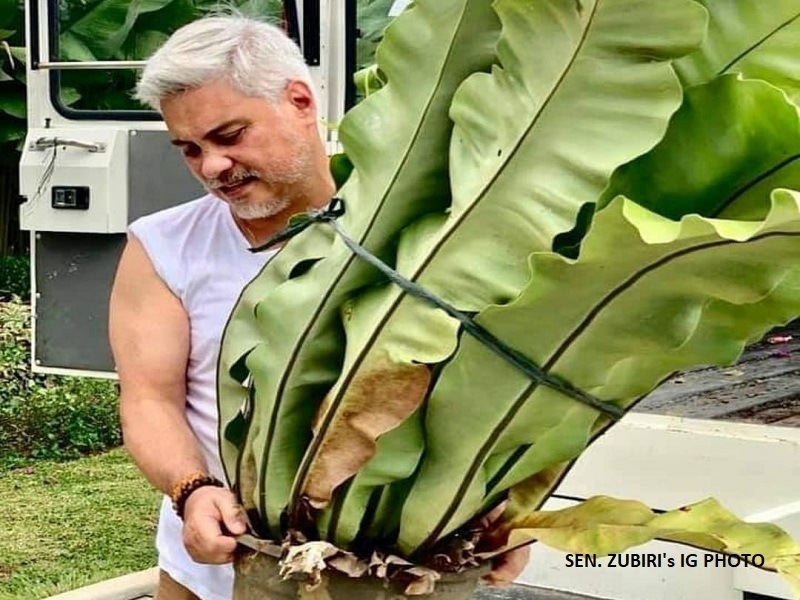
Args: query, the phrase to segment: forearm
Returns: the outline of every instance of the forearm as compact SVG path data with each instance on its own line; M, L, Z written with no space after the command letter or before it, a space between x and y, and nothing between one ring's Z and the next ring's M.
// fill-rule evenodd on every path
M132 398L123 393L120 403L120 413L125 445L147 480L165 493L170 494L174 485L193 472L208 472L199 445L186 420L184 408L179 403L166 400L143 400L141 396ZM183 541L189 555L197 562L208 564L223 564L232 562L236 545L234 537L246 532L246 526L235 498L229 490L214 486L204 486L196 489L185 498L182 507Z
M175 404L161 400L133 399L122 396L120 403L120 415L125 446L139 468L150 483L166 494L170 494L173 486L190 473L199 471L203 472L207 471L207 466L198 443L186 420L184 410Z

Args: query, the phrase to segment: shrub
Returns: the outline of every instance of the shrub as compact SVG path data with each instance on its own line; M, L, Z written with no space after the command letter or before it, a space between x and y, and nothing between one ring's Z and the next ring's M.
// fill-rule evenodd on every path
M22 255L20 256L0 256L0 298L7 299L12 296L17 296L24 300L28 300L30 296L30 260L28 256Z
M117 392L115 382L85 378L35 374L31 372L30 309L18 296L0 304L0 465L18 465L32 459L69 459L120 445L121 437L117 415Z

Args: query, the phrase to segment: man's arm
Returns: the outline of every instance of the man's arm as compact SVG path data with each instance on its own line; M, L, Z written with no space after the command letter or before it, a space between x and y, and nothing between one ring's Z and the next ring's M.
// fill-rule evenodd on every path
M110 340L120 382L120 415L125 445L147 480L166 494L187 475L196 472L208 472L198 443L187 423L185 415L186 389L186 374L190 345L190 329L188 317L182 305L156 273L140 242L134 236L130 236L120 261L110 300ZM228 562L235 545L234 539L223 535L221 523L236 534L245 532L231 493L220 488L204 487L192 492L185 506L184 542L191 556L201 562Z
M125 445L147 479L166 494L188 473L208 470L197 443L185 419L186 373L190 344L188 318L181 304L155 272L140 242L131 236L121 258L111 295L109 328L111 345L120 381L120 414Z

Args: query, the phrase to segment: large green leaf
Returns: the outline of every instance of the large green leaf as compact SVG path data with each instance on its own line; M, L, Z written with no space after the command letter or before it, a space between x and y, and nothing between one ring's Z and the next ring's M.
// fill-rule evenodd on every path
M247 0L239 5L236 9L246 15L269 20L272 22L279 22L282 16L282 12L283 8L281 0Z
M6 50L11 53L12 58L19 62L21 65L25 65L27 61L27 56L26 49L21 46L11 46Z
M781 286L786 280L797 282L795 267L800 259L800 194L776 190L772 209L765 221L714 220L691 215L676 223L620 197L597 215L576 262L550 252L532 255L530 284L512 304L486 309L476 320L550 373L603 400L625 408L674 371L698 364L729 364L735 360L748 340L800 314L800 295ZM578 455L585 448L594 429L608 420L595 410L552 389L538 385L474 339L465 336L455 357L443 370L430 398L426 416L426 452L420 471L403 509L399 546L406 554L435 541L471 518L505 490ZM535 336L529 333L535 321Z
M149 12L140 16L133 31L134 34L144 31L158 31L169 34L188 23L202 17L204 13L200 2L196 0L174 0L162 8L154 12ZM148 54L139 54L134 57L140 59L147 58Z
M162 9L174 0L104 0L69 28L69 33L80 38L86 46L96 57L106 59L112 58L120 49L133 28L139 16L144 14Z
M25 69L26 57L24 48L15 46L11 46L4 42L0 42L0 82L13 81L25 82Z
M81 99L81 93L74 88L63 86L59 91L61 100L65 105L70 106L74 104Z
M772 190L779 187L798 188L800 184L797 156L800 151L800 129L797 110L780 91L766 83L758 81L741 81L739 76L727 75L688 90L683 105L673 119L663 140L650 152L616 171L599 205L604 205L617 196L623 195L660 214L677 220L689 213L740 219L763 219L770 207L769 198ZM522 512L537 509L570 466L570 461L543 478L540 473L514 488L511 497L511 511ZM800 294L799 277L788 278L774 294ZM695 334L700 340L705 335L713 335L700 329ZM594 439L606 428L598 427L593 432Z
M663 513L657 514L640 502L597 496L571 507L555 511L541 511L511 521L504 527L510 532L508 547L515 547L523 543L536 540L544 544L567 552L596 554L602 556L623 552L627 549L656 539L675 542L698 548L739 556L744 565L745 557L749 557L749 564L776 571L783 576L796 596L800 598L800 545L781 529L771 523L746 523L726 510L713 498ZM754 562L753 555L760 555Z
M450 113L455 122L450 165L453 200L449 213L420 220L404 232L398 249L397 270L464 311L478 311L491 304L508 302L521 290L528 278L526 258L532 251L549 249L554 235L571 228L581 205L597 200L614 168L652 147L662 136L670 115L680 106L681 88L668 62L697 45L704 30L705 14L694 2L605 0L583 2L500 0L494 4L504 26L497 53L501 66L470 78L457 93ZM298 486L315 506L326 506L335 488L358 471L375 452L376 439L414 412L428 392L429 364L441 363L451 355L457 345L457 322L396 287L391 285L355 300L346 313L347 350L343 372L331 394L328 409L298 475ZM362 516L347 500L336 503L342 513L334 522L354 522ZM344 493L352 493L373 474L365 467ZM396 462L403 457L386 456L375 463ZM399 473L414 465L393 466Z
M239 483L239 493L247 510L257 508L276 536L281 514L287 506L292 481L310 437L313 414L338 374L343 344L337 313L343 301L357 289L378 280L378 274L358 260L326 226L315 226L290 242L244 293L225 330L219 373L221 452L229 480ZM499 27L488 0L426 0L404 14L388 30L376 60L391 83L354 108L343 121L338 134L356 170L342 193L349 209L341 221L348 231L371 251L390 262L395 234L420 214L444 209L450 199L447 181L447 149L452 126L446 117L455 89L468 74L491 67ZM253 396L252 427L238 427L239 439L226 437L226 423L237 424L238 410L249 394L241 385L251 372ZM237 474L237 459L243 465Z
M664 138L651 152L618 169L598 206L603 206L618 195L623 195L660 214L676 219L693 212L707 216L723 216L727 218L762 218L769 207L767 200L772 190L781 187L800 188L800 118L797 107L789 102L780 90L762 81L741 81L738 75L728 75L687 91L684 103L672 120Z
M169 37L166 33L155 30L139 30L131 33L126 42L123 49L124 55L131 60L137 60L142 58L151 56Z
M375 50L383 35L384 30L394 17L388 16L394 0L361 0L357 5L357 20L360 33L357 44L357 55L356 60L357 68L363 68L373 63Z
M783 88L796 100L800 99L800 65L797 58L800 54L800 0L770 0L767 7L763 0L699 0L710 12L709 35L700 50L676 62L676 69L686 85L704 83L723 73L742 73L745 77L764 79Z
M97 58L89 48L80 38L70 31L65 31L59 38L59 46L61 58L66 61L89 62L97 60Z

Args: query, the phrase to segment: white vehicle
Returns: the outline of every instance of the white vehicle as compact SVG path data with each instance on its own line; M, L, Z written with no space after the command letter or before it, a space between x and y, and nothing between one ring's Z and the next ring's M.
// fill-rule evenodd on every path
M63 82L69 72L133 72L143 64L138 61L74 61L59 51L60 3L50 0L28 0L28 132L20 168L22 193L21 224L31 235L34 328L33 351L35 372L114 377L114 366L107 340L107 299L128 223L138 217L200 195L200 187L184 167L180 155L170 146L163 122L153 112L67 107ZM747 520L773 521L800 539L800 401L800 355L786 352L795 348L788 339L779 357L769 345L753 349L737 368L698 370L666 383L588 451L565 480L548 506L555 507L598 494L640 499L651 506L668 510L712 495ZM747 600L790 599L788 587L775 575L744 566L735 567L715 555L657 542L636 549L615 561L566 556L537 546L517 588L480 591L481 598L602 598L618 600ZM299 40L318 87L323 122L336 122L356 97L352 82L359 25L356 0L271 0L278 10L282 9L289 32ZM387 19L409 2L386 0ZM321 127L333 152L337 144L333 129Z

